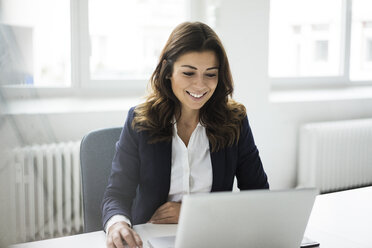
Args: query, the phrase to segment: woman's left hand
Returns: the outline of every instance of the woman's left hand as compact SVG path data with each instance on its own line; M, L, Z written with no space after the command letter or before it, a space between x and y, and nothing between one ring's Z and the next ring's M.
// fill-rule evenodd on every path
M178 224L179 215L181 206L181 203L177 202L166 202L166 203L159 207L155 212L149 221L150 223L157 224Z

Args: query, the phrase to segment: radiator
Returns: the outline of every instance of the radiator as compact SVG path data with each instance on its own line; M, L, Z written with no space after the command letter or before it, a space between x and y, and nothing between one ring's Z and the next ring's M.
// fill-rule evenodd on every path
M11 194L13 195L11 204L12 210L11 230L16 234L13 241L14 243L25 242L74 234L82 232L83 225L79 151L80 147L80 142L63 143L19 148L14 150L13 156L14 162L12 167L13 171Z
M312 123L307 124L301 127L300 131L298 165L298 187L307 187L311 186L318 187L322 193L330 192L365 186L372 185L372 119L362 119L358 120L352 120L332 122Z

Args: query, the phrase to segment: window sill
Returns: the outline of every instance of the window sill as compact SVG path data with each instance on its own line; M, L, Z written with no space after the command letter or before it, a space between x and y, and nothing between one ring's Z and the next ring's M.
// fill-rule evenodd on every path
M140 103L142 99L140 98L117 97L113 98L88 98L66 97L62 97L60 98L25 99L12 100L3 105L2 112L3 115L12 115L47 114L79 113L100 112L105 112L128 111L130 107L134 106Z
M307 102L325 102L329 101L352 100L363 100L367 99L372 100L372 86L365 86L363 87L349 87L339 88L321 89L287 90L277 90L271 91L269 95L269 99L271 103L284 103Z

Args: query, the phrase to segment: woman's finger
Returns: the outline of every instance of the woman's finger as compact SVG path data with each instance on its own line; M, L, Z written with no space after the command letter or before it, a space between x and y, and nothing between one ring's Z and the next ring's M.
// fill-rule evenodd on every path
M111 235L107 235L106 242L106 247L109 248L115 248Z
M120 234L120 232L115 230L111 235L112 241L113 241L114 247L119 248L125 248L123 242L123 240Z
M138 247L139 246L141 248L143 247L143 243L142 240L139 235L135 232L133 232L133 234L135 241Z
M128 228L124 228L120 230L120 232L121 236L128 245L131 248L136 248L137 246L135 239L132 233L132 230ZM119 248L118 246L117 248Z

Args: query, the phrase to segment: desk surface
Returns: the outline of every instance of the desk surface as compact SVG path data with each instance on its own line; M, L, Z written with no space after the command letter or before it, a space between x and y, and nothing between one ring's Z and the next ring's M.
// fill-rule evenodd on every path
M358 189L345 191L317 196L305 234L308 237L321 243L320 247L331 248L372 248L372 240L370 237L372 233L372 187L367 187ZM105 235L103 231L94 232L66 237L14 245L12 248L52 248L67 247L72 248L76 247L105 248ZM176 231L177 225L163 225L146 224L134 226L134 228L139 234L147 248L147 239L151 237L175 235Z
M372 187L367 187L322 195L317 196L306 230L305 235L321 243L321 247L354 248L372 248Z

